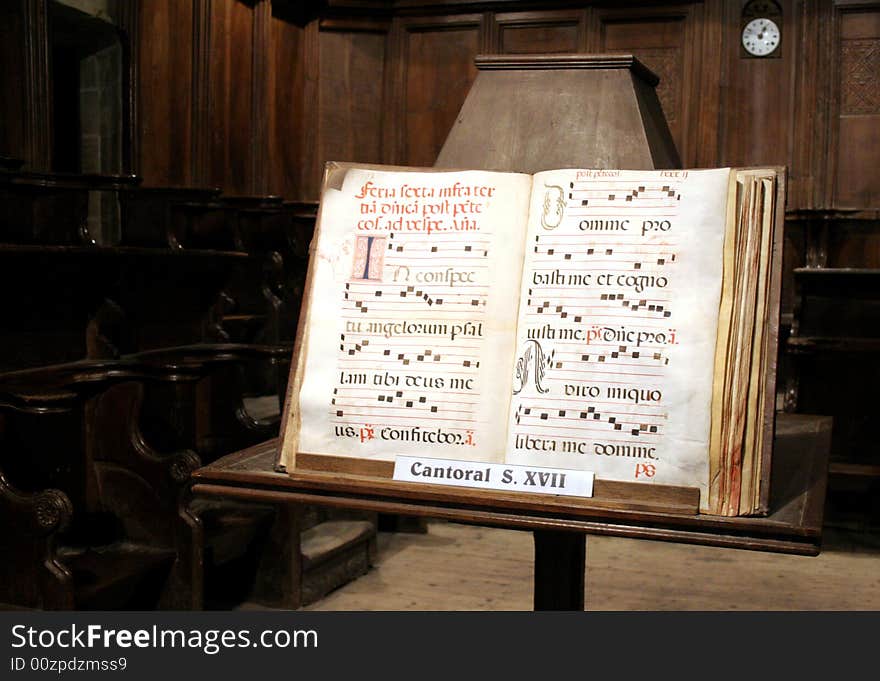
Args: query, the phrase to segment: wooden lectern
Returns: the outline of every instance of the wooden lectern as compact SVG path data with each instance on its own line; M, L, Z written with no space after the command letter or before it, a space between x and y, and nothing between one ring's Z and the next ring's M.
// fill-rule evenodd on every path
M679 168L681 164L655 89L660 79L631 55L497 55L476 57L478 75L439 154L434 167L478 169L529 173L566 167L645 170ZM584 533L534 530L536 603L539 608L538 584L549 590L543 597L548 607L560 607L571 594L581 593L580 601L568 604L583 609Z
M803 554L818 554L821 535L830 432L829 418L787 415L777 426L773 462L774 492L768 517L722 517L697 514L697 501L687 496L688 489L598 481L594 499L570 500L544 495L484 492L477 496L469 489L394 481L373 475L334 470L294 470L290 476L273 470L279 441L272 441L226 457L194 473L193 493L264 502L296 502L461 521L535 532L534 609L583 610L584 603L585 541L586 533ZM654 88L658 79L632 56L554 56L478 57L479 74L437 159L437 168L486 169L529 173L563 167L642 169L676 168L680 163ZM630 496L611 493L610 488L629 484Z
M659 79L635 58L627 55L564 55L506 56L477 56L478 75L438 156L435 168L481 169L529 173L561 168L666 169L680 167L680 160L655 91Z

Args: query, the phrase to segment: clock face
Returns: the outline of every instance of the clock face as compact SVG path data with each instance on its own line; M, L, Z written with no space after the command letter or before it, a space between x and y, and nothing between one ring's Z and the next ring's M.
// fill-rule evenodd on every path
M742 45L749 54L756 56L767 56L774 52L780 43L780 30L775 22L767 18L756 18L748 23L742 31Z

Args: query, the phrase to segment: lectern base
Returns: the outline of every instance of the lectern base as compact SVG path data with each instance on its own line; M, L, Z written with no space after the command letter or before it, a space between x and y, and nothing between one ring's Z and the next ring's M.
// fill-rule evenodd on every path
M533 532L535 548L534 573L534 610L555 611L584 611L585 563L585 545L586 535L579 532L537 530Z

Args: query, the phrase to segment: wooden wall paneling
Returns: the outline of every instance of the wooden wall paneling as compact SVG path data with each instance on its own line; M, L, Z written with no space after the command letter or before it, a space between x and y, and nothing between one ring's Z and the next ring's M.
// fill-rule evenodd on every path
M598 52L631 53L660 77L657 92L684 167L697 166L698 128L694 125L700 93L698 78L700 54L696 47L702 44L701 5L683 4L674 6L616 9L596 8L593 13L595 39L594 43Z
M313 198L304 191L303 170L307 156L305 152L307 141L312 135L306 133L305 122L305 28L281 17L273 16L270 21L267 72L269 85L266 97L267 143L267 191L294 200Z
M782 13L782 39L780 57L750 58L743 56L739 46L742 2L728 2L726 11L727 53L726 85L724 99L723 146L720 164L742 166L765 165L791 165L792 121L795 67L797 56L798 33L794 0L779 0Z
M25 37L25 15L23 2L0 2L0 62L3 66L0 70L0 146L0 156L8 156L24 160L27 154L26 135L26 104L25 91L28 86L26 80Z
M306 26L303 51L304 87L303 93L304 103L303 131L304 139L301 167L303 191L308 200L318 200L320 193L320 181L322 177L322 168L318 151L319 103L319 22L315 19Z
M795 76L792 95L792 110L790 164L787 182L787 207L793 210L823 208L831 205L824 186L828 154L828 120L831 97L830 80L830 60L831 40L830 25L832 8L830 3L812 0L795 5L795 16L789 24L791 29L786 37L795 40Z
M724 25L723 2L719 0L710 0L702 5L700 14L701 32L701 40L698 46L699 54L694 73L695 83L690 95L694 100L692 104L693 137L694 145L691 156L694 167L716 167L720 165L721 151L719 143L721 115L721 79L725 50L729 49L724 37Z
M191 141L191 176L193 184L203 186L208 184L211 145L209 108L210 94L210 68L211 13L212 5L211 0L194 0L193 6L191 49L191 126L192 130Z
M828 232L827 237L827 267L880 269L880 216L874 220L838 220Z
M493 15L491 38L492 52L503 54L542 53L577 53L586 51L587 17L588 10L571 9L573 10L553 10L497 13Z
M834 207L848 209L880 208L880 177L876 171L880 164L880 2L838 2L832 24L835 40L832 83L836 95L833 101L831 160L832 202Z
M317 153L320 170L326 161L352 161L370 163L383 162L382 137L384 117L385 72L390 23L358 20L340 21L326 20L321 22L318 38L319 54Z
M221 187L226 194L248 194L252 188L252 98L253 74L252 70L253 50L253 9L240 0L213 0L210 4L210 17L208 77L209 88L208 105L208 129L195 131L210 141L207 151L207 166L204 178L209 185Z
M139 126L136 145L140 150L136 171L142 176L145 185L186 185L192 182L191 146L192 142L192 107L193 33L194 5L173 0L151 0L140 4L138 40L138 114Z
M390 92L396 115L389 119L390 155L396 163L420 166L432 166L477 74L474 59L477 54L490 48L487 15L469 14L434 17L408 17L397 20L396 68L393 76L396 80ZM514 103L499 103L500 106L509 106Z
M405 81L407 70L405 61L406 29L401 18L393 17L389 41L389 51L385 86L386 116L384 121L382 141L383 153L383 162L391 164L403 164L405 132L405 116L406 110L404 102L405 90Z

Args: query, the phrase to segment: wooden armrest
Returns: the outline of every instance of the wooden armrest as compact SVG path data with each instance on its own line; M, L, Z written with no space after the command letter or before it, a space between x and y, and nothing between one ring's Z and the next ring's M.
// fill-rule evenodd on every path
M0 471L0 517L7 519L5 532L10 532L28 536L46 536L66 528L73 515L73 506L67 495L56 489L46 489L36 493L25 493L14 488Z

